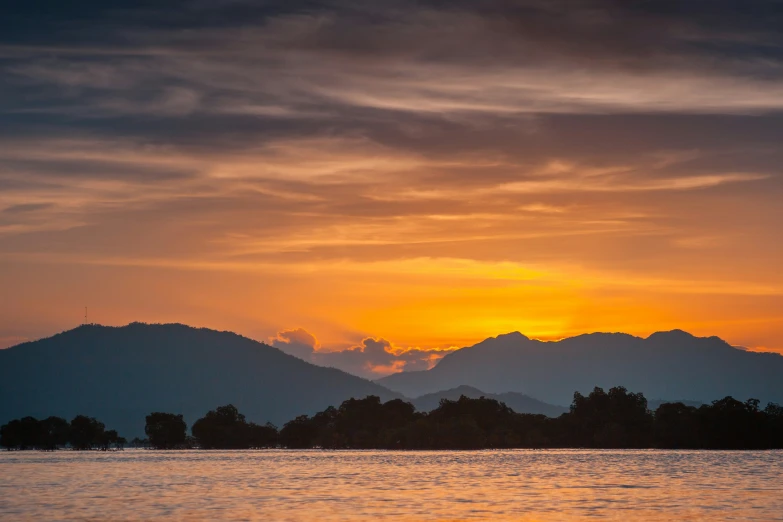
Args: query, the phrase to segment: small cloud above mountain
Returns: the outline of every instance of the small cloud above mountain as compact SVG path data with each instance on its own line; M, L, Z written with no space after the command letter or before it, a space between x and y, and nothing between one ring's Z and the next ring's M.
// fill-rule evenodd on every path
M270 344L284 352L320 366L334 367L361 377L373 379L400 372L407 371L427 370L431 368L454 347L446 350L425 350L417 348L395 346L392 342L383 338L365 337L359 344L347 349L337 350L322 346L315 335L302 328L282 330L269 340Z
M297 329L284 330L277 333L277 335L269 340L271 345L286 353L307 361L311 359L313 353L319 345L317 338L303 328L295 328Z

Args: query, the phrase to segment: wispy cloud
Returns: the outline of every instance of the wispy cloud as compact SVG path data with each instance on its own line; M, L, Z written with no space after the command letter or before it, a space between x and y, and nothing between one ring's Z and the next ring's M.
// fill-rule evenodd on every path
M269 315L286 324L314 325L327 346L353 347L354 358L377 352L376 368L398 369L409 365L335 331L381 332L410 346L451 346L433 331L444 328L465 341L464 326L497 333L535 314L496 289L515 287L516 297L560 302L543 308L554 317L535 316L541 332L593 327L574 318L582 314L622 323L613 307L618 294L665 301L665 295L695 300L688 309L667 303L696 322L699 309L725 319L721 295L743 300L742 316L777 305L780 287L781 151L779 144L783 105L783 46L781 13L771 3L752 0L739 10L730 1L684 6L613 1L417 1L221 2L184 0L143 9L118 10L112 3L68 6L47 21L21 5L13 18L0 22L0 244L1 282L37 284L45 274L92 268L85 279L95 282L98 273L164 272L184 278L167 295L184 296L204 278L260 277L259 287L283 293L255 305L249 297L226 316ZM388 293L409 292L411 305L423 318L436 303L462 319L423 327L397 309L396 327L430 337L422 341L380 327L387 305L374 296L381 284ZM271 303L321 286L338 296L318 308L292 301L279 310ZM771 346L783 331L771 319L755 344ZM498 317L473 323L465 310L482 306ZM53 290L41 287L25 308L31 315ZM0 335L19 335L13 318L0 323ZM745 321L730 340L741 345L750 327ZM638 312L667 325L672 316ZM120 306L123 320L135 320L134 311ZM278 286L279 273L290 279L291 290ZM203 307L192 313L199 318L211 316ZM450 298L445 304L432 296L438 292ZM174 305L190 307L193 296ZM456 281L462 297L449 290Z

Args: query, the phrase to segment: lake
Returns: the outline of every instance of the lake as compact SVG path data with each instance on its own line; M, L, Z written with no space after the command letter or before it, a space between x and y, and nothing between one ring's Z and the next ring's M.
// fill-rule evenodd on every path
M783 451L751 452L537 450L453 452L333 451L173 451L128 450L120 452L0 452L0 518L7 520L168 520L315 520L320 521L393 519L400 520L571 520L590 519L667 521L674 520L783 520Z

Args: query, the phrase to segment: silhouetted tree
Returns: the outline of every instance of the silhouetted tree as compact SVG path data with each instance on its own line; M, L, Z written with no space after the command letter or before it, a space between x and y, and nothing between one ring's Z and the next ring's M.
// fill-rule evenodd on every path
M150 446L149 439L145 438L134 437L130 442L130 445L134 448L149 448ZM192 446L187 446L190 447Z
M318 431L318 427L316 423L306 415L301 415L285 424L280 431L280 443L284 446L291 449L301 449L310 448L318 446L315 442Z
M0 446L6 447L9 450L13 449L22 450L41 448L44 444L44 440L41 423L33 417L25 417L21 419L14 419L7 424L0 427Z
M264 426L246 422L244 415L240 414L235 406L229 404L209 412L202 418L196 421L192 428L193 435L200 447L204 449L243 449L269 447L276 443L277 435L277 430L271 423Z
M78 415L70 422L70 441L72 446L76 449L81 450L85 450L103 446L105 442L104 434L105 432L105 425L94 418L82 415Z
M0 445L10 449L17 449L21 450L34 449L54 450L69 443L77 447L71 440L72 431L71 426L66 420L58 417L49 417L41 421L31 417L26 417L9 422L0 429ZM93 444L100 442L100 435L103 431L101 423L101 430L96 430L89 436L91 443L85 446L78 446L82 449L88 449ZM81 442L78 430L76 434L77 441ZM76 424L80 425L81 418Z
M388 449L401 449L405 447L404 443L406 435L406 427L417 420L423 414L417 414L413 405L400 399L394 399L383 404L381 408L381 413L382 417L380 431L377 437L378 446Z
M169 413L154 412L146 416L145 432L149 440L149 445L157 449L171 449L184 446L186 441L186 433L187 427L182 414L177 415Z
M506 447L505 437L501 433L504 427L510 427L515 413L504 404L499 401L482 397L478 399L471 399L463 395L456 401L444 399L440 401L439 407L429 413L426 418L428 422L431 432L427 446L445 449L475 449L487 447Z
M723 399L715 401L709 406L702 406L699 410L704 436L702 447L709 449L751 449L764 447L764 437L758 437L764 432L765 416L759 409L759 401L755 399L750 399L744 403L729 396Z
M99 448L105 451L111 449L113 446L116 450L122 448L126 442L127 442L125 438L119 436L117 430L107 430L102 433L99 437Z
M597 387L586 397L576 391L570 412L563 415L559 420L561 432L560 443L569 446L600 448L648 448L652 439L653 417L647 408L647 399L640 393L630 393L623 387L612 387L607 394L601 387Z
M764 410L764 414L766 415L768 425L767 444L767 448L783 448L783 406L773 403L769 403Z
M277 447L278 439L278 430L276 426L270 423L266 423L265 425L260 425L253 423L248 423L247 428L247 447L257 449Z
M679 402L675 403L665 403L660 405L654 414L654 437L656 447L676 449L695 449L701 447L702 440L700 412L697 408Z
M19 439L16 424L19 420L13 420L8 423L0 426L0 445L9 451L18 448L19 444Z
M67 445L70 439L70 425L65 419L52 416L40 421L41 449L54 450L60 447Z
M15 419L0 428L0 445L10 450L15 449L20 450L31 449L37 447L41 440L40 427L37 420L32 417L25 417L21 419Z

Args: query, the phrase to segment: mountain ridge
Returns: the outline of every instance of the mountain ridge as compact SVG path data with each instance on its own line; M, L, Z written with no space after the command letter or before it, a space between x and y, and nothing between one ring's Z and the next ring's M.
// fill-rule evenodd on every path
M421 410L429 408L422 396L450 397L461 388L473 395L495 398L522 412L556 415L570 405L574 390L587 394L595 386L610 387L619 385L657 399L653 402L679 401L686 396L691 404L708 403L729 394L743 400L752 397L765 401L783 402L783 385L774 385L783 375L783 356L749 352L731 346L716 337L696 337L683 331L657 332L645 338L619 333L592 333L554 341L540 341L516 332L498 335L446 355L438 365L427 371L397 373L373 382L337 369L313 365L268 345L234 333L178 324L148 324L135 322L124 326L85 325L35 341L28 341L0 351L0 395L10 399L0 402L0 424L15 417L88 414L129 436L140 434L145 416L155 410L182 413L190 424L215 406L232 403L248 414L249 421L282 424L301 414L310 414L348 399L377 395L383 400L398 398L409 400ZM689 382L706 381L715 381L709 386L685 386ZM736 380L736 374L753 378Z
M575 389L586 394L596 386L607 388L620 385L662 400L678 400L683 397L705 403L729 395L744 399L752 397L764 401L783 402L783 356L775 353L751 352L730 345L718 337L697 337L681 330L672 330L639 337L622 333L589 333L554 341L532 339L518 332L499 335L447 354L437 365L428 370L393 374L375 381L406 396L419 396L465 384L492 393L515 392L525 394L547 403L563 406L570 404Z
M216 406L232 403L247 414L249 421L283 423L301 414L310 414L349 398L377 395L386 400L402 396L373 382L336 369L312 365L270 346L236 334L178 324L155 324L131 323L120 327L85 325L36 341L29 341L0 351L0 396L7 399L0 402L0 424L17 417L58 415L69 418L77 414L95 416L125 436L143 435L144 417L154 411L183 413L189 424Z
M496 400L505 404L517 413L532 414L540 414L555 418L569 410L565 407L549 404L529 396L513 392L509 392L498 394L487 393L471 386L461 385L454 388L420 396L411 400L417 411L428 412L437 408L441 399L457 400L463 395L472 399L483 397Z

